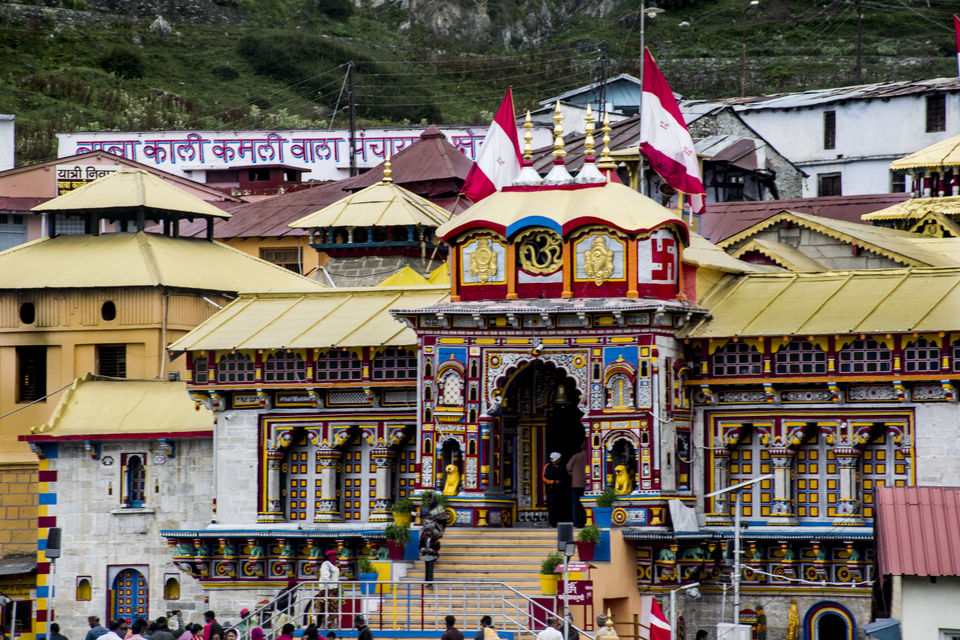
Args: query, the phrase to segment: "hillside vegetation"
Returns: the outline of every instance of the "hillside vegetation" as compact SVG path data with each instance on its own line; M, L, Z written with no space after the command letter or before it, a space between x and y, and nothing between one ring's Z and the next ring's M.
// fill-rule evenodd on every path
M488 123L508 83L513 85L518 109L536 106L537 101L598 79L605 41L608 75L640 71L639 0L602 0L586 8L572 0L433 0L352 4L347 0L164 0L130 3L119 0L49 0L32 4L0 3L0 112L17 116L17 164L56 157L55 133L86 130L317 128L346 125L346 72L349 61L355 64L359 124ZM663 0L664 14L646 22L645 39L675 91L690 97L710 98L739 95L742 45L747 95L856 84L857 0L763 0L751 7L748 0ZM957 74L951 15L956 9L953 0L864 0L861 82L920 79ZM162 14L170 29L154 22Z

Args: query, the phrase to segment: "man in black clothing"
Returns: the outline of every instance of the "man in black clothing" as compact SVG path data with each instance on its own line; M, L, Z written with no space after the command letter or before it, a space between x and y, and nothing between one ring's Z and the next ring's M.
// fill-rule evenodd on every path
M486 628L492 627L492 618L488 615L483 615L480 620L480 628L474 640L485 640Z
M51 635L50 636L50 640L68 640L65 636L60 633L60 627L58 623L52 623L50 626Z
M464 640L464 635L455 626L455 617L452 615L445 616L446 630L441 636L441 640Z
M546 492L546 500L550 527L556 527L559 518L561 485L562 479L562 472L560 464L561 456L560 452L552 452L549 457L549 461L544 467L542 473L542 479Z
M367 625L365 616L357 614L354 619L354 624L358 632L357 640L373 640L372 632Z

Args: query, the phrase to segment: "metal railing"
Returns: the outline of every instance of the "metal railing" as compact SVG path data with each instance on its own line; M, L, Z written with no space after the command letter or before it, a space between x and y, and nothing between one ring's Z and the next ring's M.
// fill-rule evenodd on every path
M265 640L273 640L280 635L284 624L291 623L298 629L315 623L323 636L326 631L337 631L354 628L354 615L363 614L370 629L388 634L392 631L419 632L432 636L445 630L445 615L453 614L462 628L474 628L482 615L491 615L496 631L511 633L515 640L531 640L544 628L546 621L554 612L510 586L500 582L420 581L340 581L335 584L315 582L300 583L282 594L272 602L257 609L236 627L240 633L240 640L248 640L250 627L259 626L264 630ZM570 625L578 634L583 632Z

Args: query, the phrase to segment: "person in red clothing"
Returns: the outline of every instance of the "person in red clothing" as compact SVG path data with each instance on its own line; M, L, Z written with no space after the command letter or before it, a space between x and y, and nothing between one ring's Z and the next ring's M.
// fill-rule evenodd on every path
M281 635L276 640L292 640L296 628L294 624L290 623L283 624L281 631Z
M204 618L206 623L203 628L203 640L224 640L225 637L223 627L215 620L215 613L211 610L209 610L204 613Z
M446 631L441 635L441 640L464 640L464 635L455 626L455 618L452 614L445 617L446 627Z

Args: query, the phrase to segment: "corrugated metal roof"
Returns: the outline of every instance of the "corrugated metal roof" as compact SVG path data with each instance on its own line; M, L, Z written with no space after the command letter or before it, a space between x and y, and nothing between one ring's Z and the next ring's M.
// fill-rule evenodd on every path
M138 434L179 433L212 431L215 417L211 411L201 406L197 407L188 394L185 382L177 381L103 379L88 374L75 380L69 390L62 396L49 421L44 425L32 427L31 434L58 437Z
M947 576L960 576L960 487L900 487L880 486L875 494L876 508L875 526L878 570L881 575Z
M244 294L169 347L173 351L294 348L354 347L367 346L407 346L417 344L414 332L390 314L390 309L432 306L448 300L449 286L425 286L421 287L380 287L326 290L304 294L285 293L263 294L256 293Z
M611 91L617 91L616 85L621 84L626 84L631 90L624 91L622 88L617 93L622 93L626 96L636 94L638 97L642 91L642 84L640 79L628 73L622 73L606 81L608 94L607 101L614 104L618 104L615 98L608 93ZM586 85L573 89L561 94L539 101L539 105L548 105L587 93L593 93L597 91L601 83L596 82L591 84ZM638 104L639 102L635 100L628 104ZM594 101L598 96L591 96Z
M344 226L358 227L418 225L428 227L438 227L450 219L450 213L429 201L397 185L391 181L381 181L345 197L322 209L290 223L290 227L309 228L324 228Z
M725 338L741 336L767 336L956 331L960 328L960 268L941 268L919 269L907 268L811 273L793 273L748 274L724 279L699 301L700 305L709 309L712 316L685 326L679 334L687 338Z
M891 162L890 166L891 170L905 170L917 168L929 168L952 167L960 166L960 135L936 143L900 159Z
M765 272L778 270L776 267L752 264L738 259L732 256L699 234L690 232L690 245L684 249L682 255L682 263L732 273Z
M719 242L755 224L783 211L791 211L812 214L823 217L852 222L859 222L862 215L908 200L910 194L902 193L876 194L756 201L741 201L718 203L710 202L706 212L701 216L700 231L703 235L715 242Z
M773 225L785 222L813 230L828 236L883 256L907 266L951 266L960 265L960 238L932 239L916 233L827 218L798 212L785 211L750 227L720 242L718 246L728 250Z
M733 257L740 258L752 252L757 252L775 262L780 266L791 271L828 271L827 267L793 247L783 243L764 239L754 238L732 253Z
M860 219L867 221L899 219L904 220L919 219L930 213L935 213L953 216L960 216L960 196L945 196L937 197L913 198L871 213L863 214Z
M170 212L191 217L195 216L229 218L230 214L142 169L124 168L66 193L33 208L36 212L72 212L93 210L130 209L140 207L155 211Z
M254 257L221 243L195 239L174 238L148 233L112 233L97 236L71 235L40 239L0 252L0 289L27 289L95 287L160 286L209 291L236 292L242 290L284 291L308 291L322 288L319 284L281 267Z

